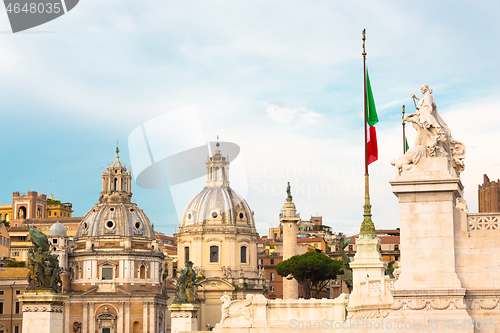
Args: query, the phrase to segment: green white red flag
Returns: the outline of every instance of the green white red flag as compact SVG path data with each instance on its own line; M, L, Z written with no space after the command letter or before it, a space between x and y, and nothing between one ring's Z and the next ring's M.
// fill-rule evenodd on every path
M368 72L366 69L366 100L367 100L366 107L366 129L367 133L366 138L366 152L367 156L366 160L367 166L378 159L378 150L376 132L375 125L378 121L378 117L376 111L375 105L371 88Z

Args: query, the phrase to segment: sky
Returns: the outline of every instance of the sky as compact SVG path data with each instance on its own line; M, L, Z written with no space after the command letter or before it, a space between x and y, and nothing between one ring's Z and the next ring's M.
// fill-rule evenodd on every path
M500 56L498 15L500 4L496 1L400 1L170 1L82 0L73 10L55 20L23 32L12 34L6 12L0 12L0 99L2 136L0 150L2 160L0 204L12 203L12 192L38 191L73 204L74 216L83 216L99 201L102 169L113 162L118 140L121 161L131 167L136 180L140 170L133 164L148 163L132 149L137 140L130 134L156 132L156 144L164 157L209 142L235 143L240 150L229 175L234 189L244 196L253 211L258 233L267 235L270 224L277 226L286 194L286 183L290 181L295 204L303 219L318 215L336 232L357 233L363 217L363 90L362 29L366 29L367 64L378 114L379 160L370 165L373 220L377 228L399 228L398 203L388 182L396 177L390 161L402 153L401 106L406 105L407 112L415 112L410 93L420 96L419 87L426 82L432 88L439 112L451 129L453 137L467 146L466 169L461 175L469 210L477 213L477 188L486 172L492 180L500 179L500 157L494 144L499 141L499 88ZM169 172L163 171L163 189L149 189L133 184L133 198L158 230L171 235L177 230L183 205L206 185L204 176L191 180L184 188L168 186ZM185 107L195 109L191 122L174 121ZM407 127L410 146L415 138L414 129Z

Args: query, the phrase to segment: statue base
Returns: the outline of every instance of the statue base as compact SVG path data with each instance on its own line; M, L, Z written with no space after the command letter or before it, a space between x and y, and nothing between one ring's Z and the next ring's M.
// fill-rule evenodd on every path
M198 331L198 315L200 308L199 304L187 303L174 303L168 307L171 313L171 333L176 333L186 331Z
M41 290L33 289L28 291L18 298L23 303L22 307L23 317L22 333L42 333L63 332L63 306L69 297L46 290Z

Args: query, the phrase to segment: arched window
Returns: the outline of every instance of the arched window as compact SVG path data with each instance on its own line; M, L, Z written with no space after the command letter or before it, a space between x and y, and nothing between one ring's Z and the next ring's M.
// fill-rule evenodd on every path
M246 246L242 246L241 248L240 255L240 262L243 263L247 263L247 248Z
M26 212L27 212L25 207L23 206L22 205L19 209L18 214L18 218L21 219L27 219L27 217Z
M225 181L226 180L225 169L226 168L222 168L222 180Z
M219 167L216 167L215 169L215 173L216 179L214 180L218 181L219 179Z
M189 247L187 246L185 247L184 248L184 254L185 262L186 264L189 260Z
M210 262L213 263L218 263L219 261L219 247L217 246L210 246Z
M137 321L136 320L133 324L133 333L140 333L139 330L140 326L139 328L139 322Z
M140 279L145 279L146 277L146 269L144 265L143 264L140 268Z
M114 180L114 190L117 191L118 191L117 184L118 181L116 177Z
M41 210L39 207L37 210L37 218L41 218Z
M210 171L210 180L213 180L213 169L211 166Z

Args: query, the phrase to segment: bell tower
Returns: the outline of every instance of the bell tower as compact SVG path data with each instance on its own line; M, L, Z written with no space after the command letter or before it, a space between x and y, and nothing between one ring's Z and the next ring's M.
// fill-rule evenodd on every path
M102 189L101 196L99 200L100 203L109 202L125 202L130 203L132 194L131 189L131 174L129 169L128 173L126 166L119 161L119 149L117 145L115 160L106 170L103 170L102 179Z

